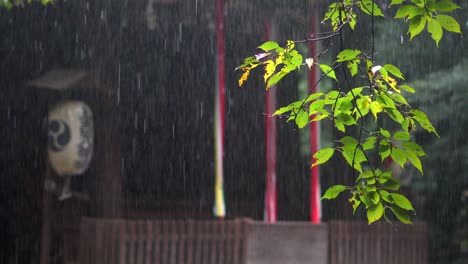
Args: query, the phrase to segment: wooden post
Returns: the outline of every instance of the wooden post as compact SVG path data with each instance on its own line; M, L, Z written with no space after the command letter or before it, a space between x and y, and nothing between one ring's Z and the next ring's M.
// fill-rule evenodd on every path
M46 186L47 182L52 180L51 175L50 165L47 165L44 180L43 192L42 197L42 217L40 253L40 264L48 264L49 262L50 253L51 231L52 200L52 196L51 192L47 190Z

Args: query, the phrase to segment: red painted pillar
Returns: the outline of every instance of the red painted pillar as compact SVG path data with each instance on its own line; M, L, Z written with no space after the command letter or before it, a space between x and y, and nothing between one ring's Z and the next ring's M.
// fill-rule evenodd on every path
M223 168L224 146L225 113L225 50L224 27L224 0L216 0L216 52L217 50L216 59L216 80L215 103L215 119L214 123L215 147L215 200L214 213L216 217L223 219L226 214L223 183Z
M310 203L310 221L315 224L320 223L321 218L320 185L320 173L319 166L315 166L311 168ZM320 131L319 122L313 122L309 124L310 130L311 157L319 150L320 136ZM319 88L315 85L317 81L317 66L314 64L309 72L309 92L314 94ZM317 32L316 22L317 18L317 12L312 9L310 13L312 14L310 21L311 33L313 34ZM317 46L315 42L311 41L309 44L309 56L315 58L317 51ZM313 165L314 159L312 158L311 163Z
M277 107L276 96L276 87L271 87L266 91L265 108L266 117L265 122L266 128L265 132L266 148L266 181L265 204L264 220L268 223L273 223L277 221L277 180L276 173L277 133L276 118L273 114ZM271 40L272 34L272 22L270 21L265 22L264 35L265 41Z

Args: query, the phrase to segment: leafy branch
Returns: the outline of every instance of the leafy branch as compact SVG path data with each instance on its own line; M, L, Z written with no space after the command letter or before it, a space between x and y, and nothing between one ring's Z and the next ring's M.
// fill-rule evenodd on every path
M0 8L4 7L8 9L10 9L14 7L23 7L28 4L31 4L35 2L42 3L40 4L46 5L54 2L56 0L0 0Z
M321 199L334 199L342 192L346 191L350 193L349 201L355 212L363 203L366 210L369 224L383 218L390 222L387 213L392 212L399 221L407 224L412 223L408 213L415 210L409 200L399 192L400 184L398 180L392 177L392 172L380 170L385 159L390 158L403 169L409 163L423 175L421 157L426 155L422 147L413 141L411 134L419 128L438 136L437 132L426 114L412 107L406 100L405 93L416 93L412 87L399 83L405 80L403 73L395 66L391 64L378 65L374 60L375 49L374 42L374 17L384 17L383 12L374 0L344 0L330 4L323 20L331 26L331 32L312 35L306 39L293 41L289 40L282 48L277 42L269 41L257 47L263 52L247 58L236 70L241 70L242 74L239 80L239 86L243 85L254 68L264 67L264 82L268 90L288 74L305 66L310 70L313 66L320 67L322 74L314 87L325 77L332 79L340 86L344 86L347 91L333 90L325 94L321 92L311 93L304 99L296 101L278 109L273 115L288 115L287 121L294 121L299 128L303 128L309 123L327 119L331 120L337 130L346 133L350 127L358 127L358 138L348 135L336 140L337 144L333 147L324 148L313 154L314 161L312 167L326 163L338 151L353 171L353 175L356 180L355 186L334 185L326 191ZM390 6L399 6L393 19L402 19L409 24L410 41L426 28L438 47L443 34L443 30L461 34L458 22L450 16L446 14L460 8L449 0L393 0ZM343 43L343 30L354 30L358 21L356 10L371 16L371 32L372 40L370 51L355 49L345 49ZM305 58L294 48L297 43L328 40L328 46L338 36L340 40L340 48L335 60L332 64L319 63L320 55L330 48L327 47L314 58ZM394 121L400 128L392 132L376 122L380 117ZM349 78L362 79L368 85L353 87ZM373 120L377 127L374 131L366 127L365 119ZM377 151L379 157L378 162L372 161L369 157ZM342 70L342 79L338 79L336 70Z

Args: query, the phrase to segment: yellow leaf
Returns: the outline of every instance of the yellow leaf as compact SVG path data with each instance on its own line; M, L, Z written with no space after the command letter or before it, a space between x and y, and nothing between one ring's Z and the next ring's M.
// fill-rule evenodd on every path
M307 58L305 61L305 62L307 65L309 69L310 70L313 64L314 60L313 58Z
M276 69L276 64L271 60L270 60L266 62L265 68L264 81L267 82L268 78L270 78L275 71Z
M385 78L384 79L390 87L398 93L402 93L401 92L397 87L397 81L393 78L388 76Z
M250 69L246 69L245 72L244 72L239 80L239 86L240 88L247 79L250 73Z
M383 111L383 107L379 102L375 101L373 101L370 105L371 112L373 113L375 120L377 120L377 117L378 113L382 112Z

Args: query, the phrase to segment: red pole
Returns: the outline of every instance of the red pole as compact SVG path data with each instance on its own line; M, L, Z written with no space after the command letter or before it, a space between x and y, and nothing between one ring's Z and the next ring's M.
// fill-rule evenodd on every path
M321 217L320 190L320 186L319 177L320 175L319 166L314 166L311 170L310 200L310 221L315 224L320 223ZM319 122L313 122L309 124L310 130L311 157L318 151L319 145ZM314 64L309 72L309 81L310 93L314 93L317 92L317 86L315 85L317 81L317 66ZM310 18L310 25L312 34L316 32L316 11L312 10L311 14L315 14ZM314 58L317 53L317 46L315 42L311 41L309 44L309 55ZM312 165L314 161L312 157Z
M214 210L215 216L221 219L225 217L226 213L224 197L223 178L224 137L225 121L225 53L224 30L224 0L216 0L216 49L217 53L216 60L216 82L215 105L215 123L214 121L215 146L215 206Z
M265 133L266 131L266 182L265 205L265 221L268 223L273 223L277 221L277 201L276 166L276 117L272 116L277 107L276 102L276 91L275 87L271 87L266 91L265 108L266 117L265 122L266 128ZM271 21L265 22L264 33L264 37L267 41L271 39Z
M225 113L225 54L224 31L224 0L216 0L216 4L217 36L217 53L218 51L217 60L217 66L218 70L217 72L219 95L220 104L221 120L221 129L223 137L222 143L224 144Z

